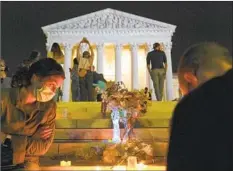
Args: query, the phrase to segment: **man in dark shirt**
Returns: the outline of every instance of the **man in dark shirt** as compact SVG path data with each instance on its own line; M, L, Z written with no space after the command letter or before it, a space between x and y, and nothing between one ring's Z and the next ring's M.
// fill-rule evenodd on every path
M167 63L166 56L164 52L160 50L160 45L159 43L155 43L153 46L154 50L148 53L147 58L147 68L150 74L151 78L153 82L154 89L157 101L162 101L163 95L164 82L167 68Z
M167 171L233 171L233 132L232 134L233 126L233 109L232 105L233 99L233 68L225 74L225 75L213 78L192 91L182 99L176 107L174 113L172 120L172 124L169 147L167 161Z

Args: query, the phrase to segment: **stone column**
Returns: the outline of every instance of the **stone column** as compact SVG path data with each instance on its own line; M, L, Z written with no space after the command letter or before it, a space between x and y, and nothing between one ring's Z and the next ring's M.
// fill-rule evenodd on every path
M71 83L70 74L69 68L71 68L72 56L72 45L70 44L65 44L64 48L65 50L64 63L64 67L65 77L66 77L63 83L63 90L62 88L63 92L62 101L65 102L69 102L70 96L70 87Z
M132 90L136 89L137 91L139 88L139 81L138 66L138 45L135 43L134 43L130 45L131 49L132 65L132 72L131 70L132 74L131 72L132 76L131 76L132 78Z
M99 73L103 74L104 72L104 52L103 54L104 50L104 43L99 43L96 45L97 49L97 70L95 70Z
M46 44L46 48L47 54L51 49L51 45L47 43Z
M173 100L173 76L172 67L171 52L172 43L170 42L167 43L163 45L165 45L165 52L167 59L167 66L166 81L166 97L167 101L169 101Z
M148 73L147 64L146 62L148 61L145 61L146 65L146 85L150 91L151 89L152 91L152 95L151 93L152 97L152 100L156 100L156 96L155 96L153 83L149 72ZM153 50L153 43L147 43L146 46L146 55L151 51Z
M115 47L115 82L123 81L122 80L122 66L121 68L122 64L121 61L122 55L121 57L122 53L121 55L122 45L120 44L116 44Z

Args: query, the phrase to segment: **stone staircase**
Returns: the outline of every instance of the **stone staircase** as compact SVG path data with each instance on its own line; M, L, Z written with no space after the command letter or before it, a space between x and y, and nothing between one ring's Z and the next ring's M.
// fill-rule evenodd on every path
M74 103L58 103L56 123L56 128L54 142L46 155L48 157L52 158L58 156L68 156L72 154L77 153L80 149L84 150L96 146L102 147L112 139L112 123L109 115L104 119L100 113L100 103L96 102L78 102ZM155 157L165 157L167 152L168 139L169 135L169 121L171 117L174 108L177 102L153 102L148 108L148 112L143 116L138 119L135 126L134 132L137 138L149 143L154 147L155 151ZM67 118L64 118L63 113L66 109L68 112ZM125 132L122 128L121 133Z

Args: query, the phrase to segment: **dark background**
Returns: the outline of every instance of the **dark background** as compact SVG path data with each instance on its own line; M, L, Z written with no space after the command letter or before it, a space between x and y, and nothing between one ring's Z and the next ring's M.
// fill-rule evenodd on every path
M174 73L176 70L178 61L184 50L192 44L204 41L215 41L227 47L232 54L232 2L148 2L92 2L87 2L1 2L1 55L6 61L11 70L11 73L15 71L17 66L21 61L29 56L30 52L34 49L41 51L42 55L46 55L45 43L46 41L42 31L40 27L89 13L107 8L111 8L115 9L160 21L176 25L177 27L176 31L173 37L173 47L172 51L173 69Z

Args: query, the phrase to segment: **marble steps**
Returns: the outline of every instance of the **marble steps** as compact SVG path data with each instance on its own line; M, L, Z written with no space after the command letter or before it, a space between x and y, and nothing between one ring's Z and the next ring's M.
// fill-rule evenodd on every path
M56 129L55 132L55 140L62 140L67 141L74 140L87 140L91 141L96 140L100 141L113 139L112 138L113 130L111 129L98 129L95 128L91 129ZM167 142L169 134L169 129L167 128L135 128L134 131L136 137L142 140L149 141L156 141ZM123 137L124 131L124 129L121 129L121 137Z
M74 119L96 119L101 118L101 114L100 111L101 107L101 103L97 102L71 102L69 103L58 103L57 108L57 119L61 119L65 110L69 111L68 112L68 117ZM162 119L165 118L170 118L176 104L175 102L152 102L151 105L148 106L148 110L146 114L142 117Z
M84 129L101 128L105 129L109 128L110 130L112 127L112 122L110 118L106 119L100 119L102 118L94 119L76 119L70 118L72 119L56 119L56 128L59 129ZM170 120L169 118L159 119L155 118L151 118L141 117L136 120L134 128L165 128L169 127Z

